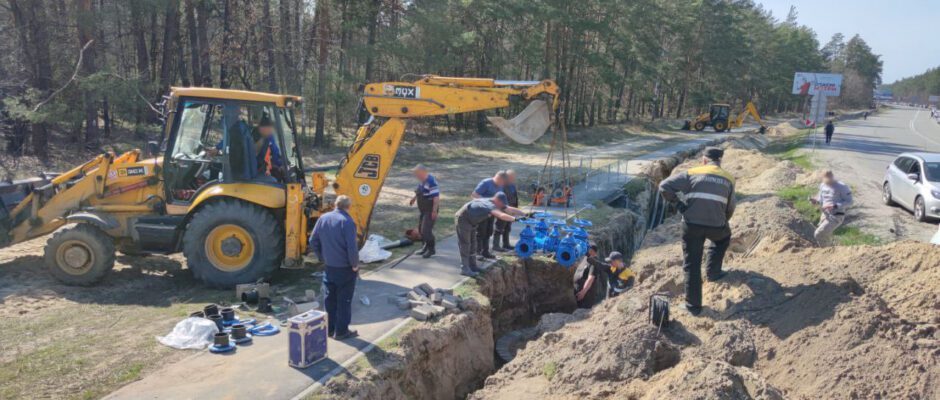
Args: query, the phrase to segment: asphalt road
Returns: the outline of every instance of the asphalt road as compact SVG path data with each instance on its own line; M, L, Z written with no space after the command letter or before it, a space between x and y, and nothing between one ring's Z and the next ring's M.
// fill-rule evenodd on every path
M883 205L881 201L881 187L886 168L900 153L917 151L940 152L940 125L933 121L928 110L922 109L888 107L865 120L861 119L837 122L832 144L825 145L822 129L818 130L814 147L812 138L807 142L808 151L813 153L813 159L818 165L832 169L838 178L852 187L856 203L846 221L886 240L908 239L927 242L937 230L937 223L917 223L910 212L901 208Z

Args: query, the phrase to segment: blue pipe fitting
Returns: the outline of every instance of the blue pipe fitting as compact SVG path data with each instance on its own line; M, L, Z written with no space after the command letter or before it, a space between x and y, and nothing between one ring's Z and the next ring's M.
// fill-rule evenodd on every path
M556 261L562 266L567 268L573 265L582 255L580 246L578 245L578 241L570 235L568 235L559 242L557 250L555 254Z
M515 246L516 255L521 258L529 258L534 254L537 249L536 240L536 232L527 224L526 227L520 232L519 237L520 237Z

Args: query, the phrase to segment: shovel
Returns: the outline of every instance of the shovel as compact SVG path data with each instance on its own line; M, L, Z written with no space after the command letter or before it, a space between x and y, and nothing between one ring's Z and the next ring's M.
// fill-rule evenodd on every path
M534 100L519 114L510 120L505 119L497 116L488 116L488 121L509 138L518 143L527 145L533 143L541 137L547 131L551 124L549 106L544 100Z

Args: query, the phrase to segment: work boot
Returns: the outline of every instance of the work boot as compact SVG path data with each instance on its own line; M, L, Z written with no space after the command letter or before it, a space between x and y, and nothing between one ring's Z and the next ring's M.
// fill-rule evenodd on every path
M423 258L427 259L436 254L436 252L434 248L433 247L429 247L422 255L422 259Z
M505 252L506 250L499 245L499 240L500 236L498 235L494 235L493 240L492 251L495 252Z
M416 254L421 255L425 254L427 252L428 248L427 244L425 243L420 250L416 252Z
M338 334L333 338L336 340L340 341L357 337L359 336L358 331L354 330L351 330L344 334Z
M461 266L461 269L460 274L464 276L471 277L477 277L478 273L465 266Z
M480 256L485 260L495 260L496 258L493 254L488 251L484 251Z
M513 251L515 246L511 245L509 239L509 234L505 234L502 238L502 245L501 247L505 249L507 251Z
M727 276L727 272L722 271L718 273L713 275L708 275L707 278L708 282L714 282L719 281L725 277Z
M686 311L689 315L696 316L700 315L703 309L704 308L700 307L693 306L687 303L684 303L679 306L679 309Z

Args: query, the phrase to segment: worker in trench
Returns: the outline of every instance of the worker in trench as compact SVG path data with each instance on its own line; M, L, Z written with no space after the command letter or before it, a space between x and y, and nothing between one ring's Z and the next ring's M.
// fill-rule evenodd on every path
M633 270L626 266L623 254L619 252L614 251L604 260L610 265L607 276L609 277L608 290L608 297L615 297L631 289L635 283L635 274Z
M597 244L590 241L586 256L582 259L575 271L573 278L575 297L579 308L590 308L605 298L609 281L607 273L611 266L599 258Z
M705 239L711 241L707 255L707 277L710 282L722 279L726 274L722 269L722 261L731 241L731 231L728 222L735 211L734 179L732 175L720 167L723 152L721 148L709 147L704 150L702 165L672 176L662 181L659 186L660 192L666 201L677 203L683 222L682 239L684 263L686 302L681 306L693 315L698 315L702 310L702 281L701 268Z
M477 230L482 229L481 225L493 219L510 222L514 222L517 216L525 216L525 212L514 207L508 206L508 199L504 192L498 192L490 198L480 198L474 199L462 206L455 214L455 221L461 264L461 274L466 276L475 277L482 271L477 265L475 254L478 239Z
M436 253L436 242L433 232L433 228L438 216L440 204L440 192L438 184L434 176L430 174L427 167L419 163L413 170L414 176L419 182L415 191L415 195L410 201L410 205L417 205L419 213L419 218L418 229L424 246L416 253L425 258L429 258Z

